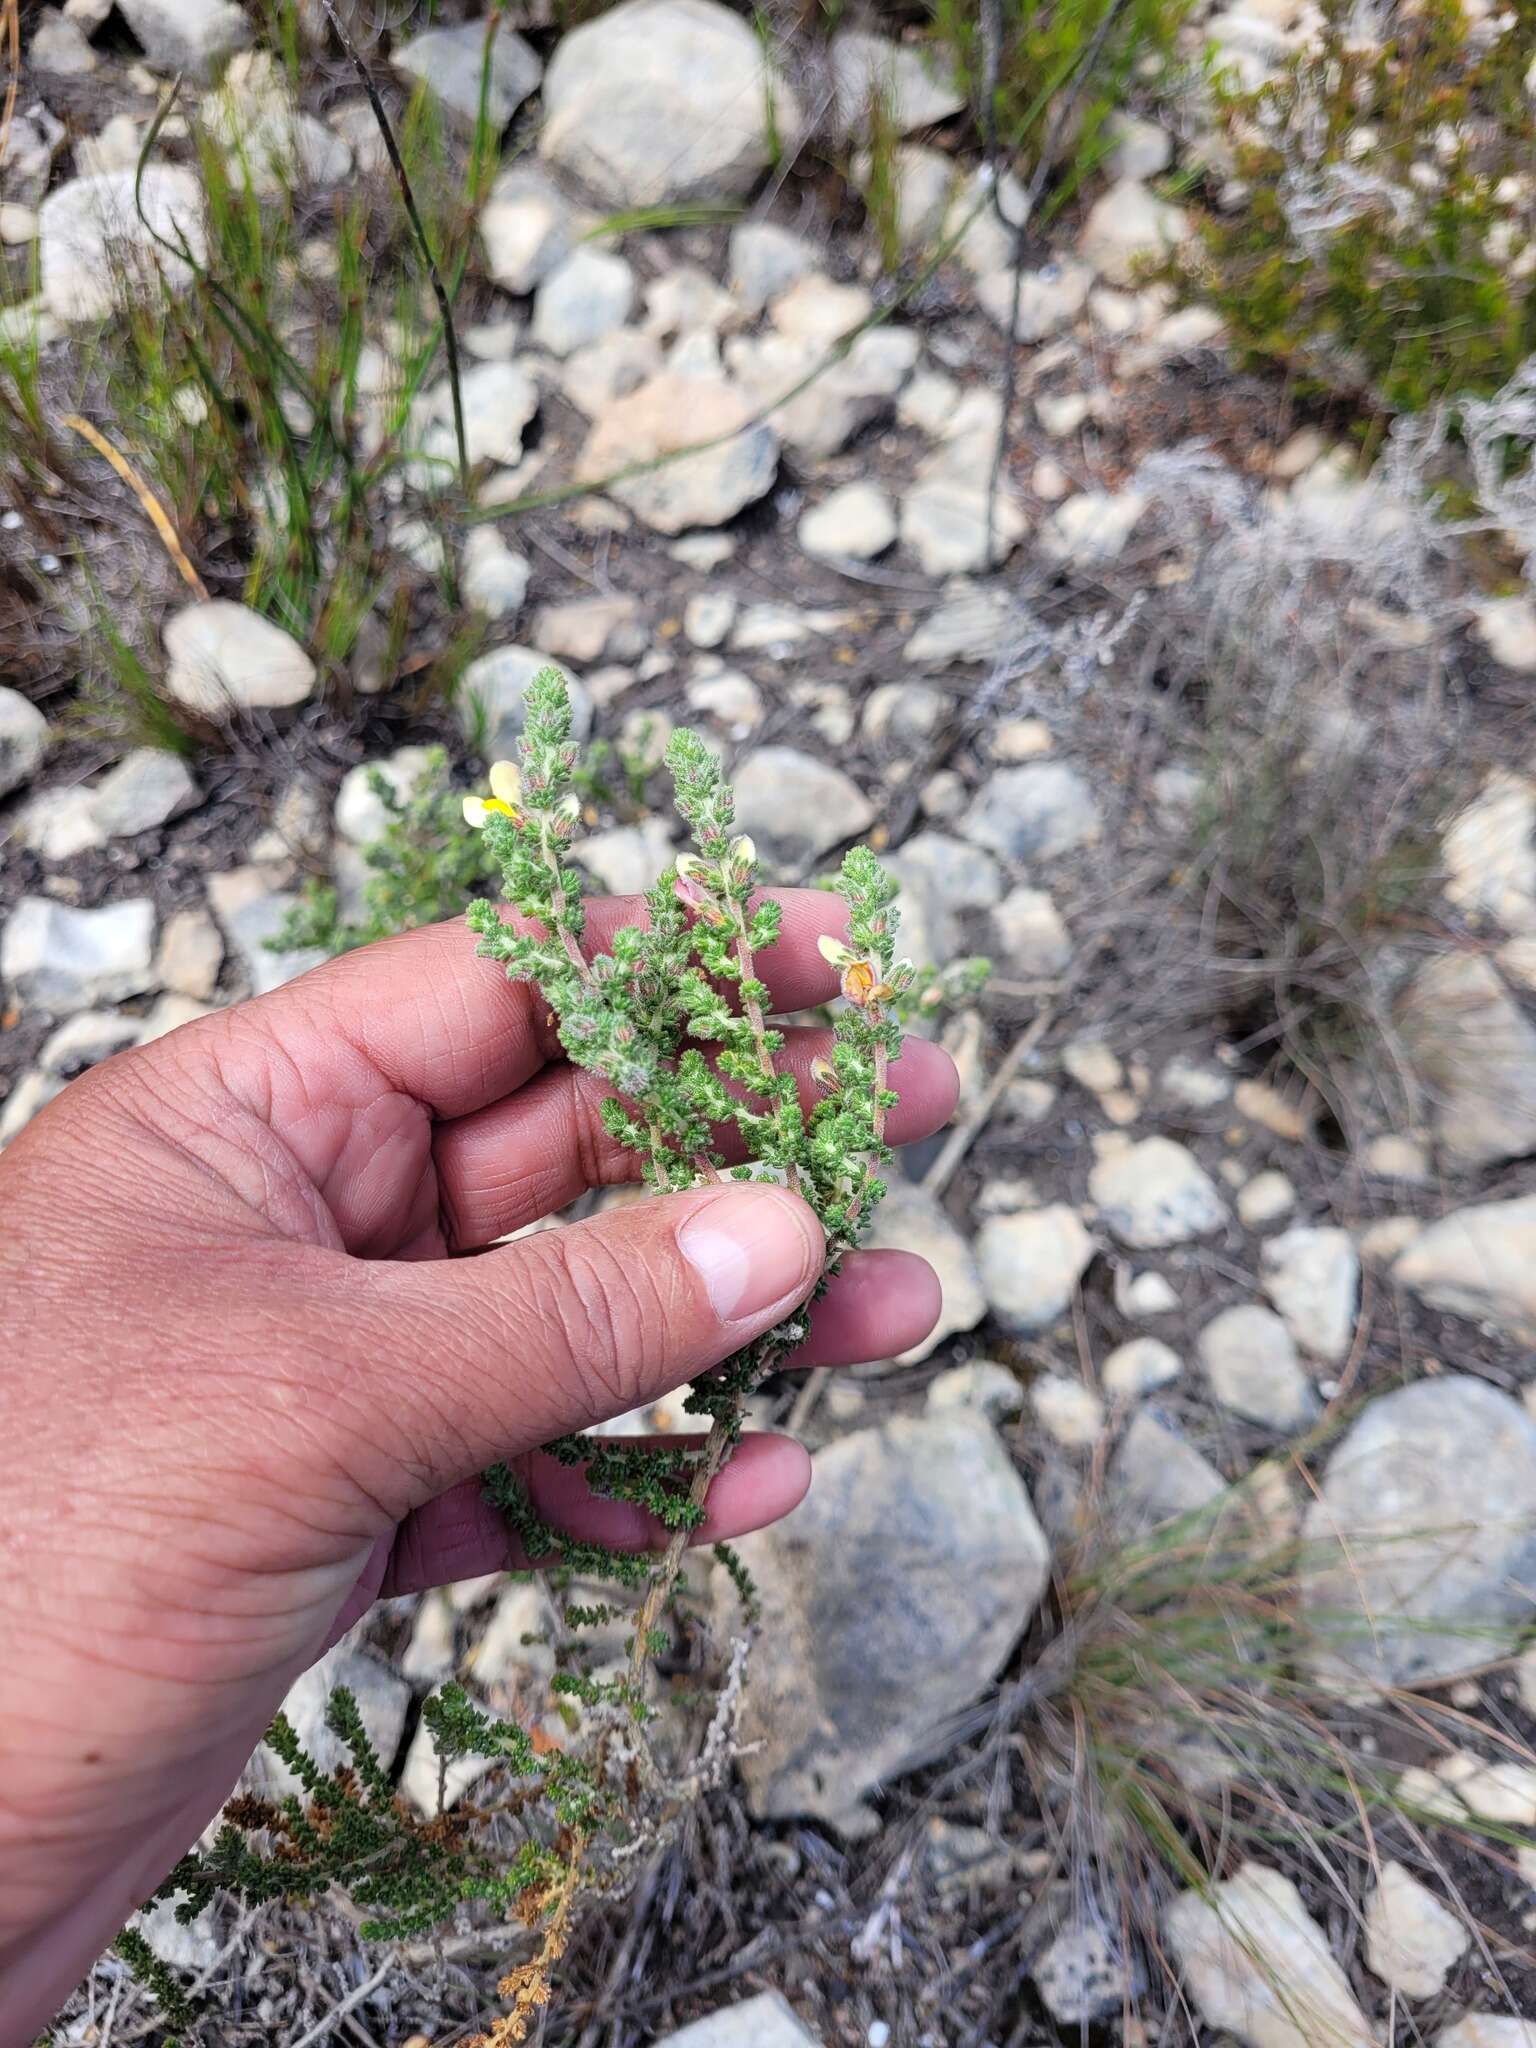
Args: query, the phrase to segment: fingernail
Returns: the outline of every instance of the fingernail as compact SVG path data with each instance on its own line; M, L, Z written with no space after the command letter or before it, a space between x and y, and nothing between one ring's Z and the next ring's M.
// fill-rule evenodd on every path
M819 1227L803 1202L775 1188L740 1184L723 1188L682 1225L678 1240L680 1249L702 1279L715 1312L723 1323L757 1318L806 1288L822 1256Z

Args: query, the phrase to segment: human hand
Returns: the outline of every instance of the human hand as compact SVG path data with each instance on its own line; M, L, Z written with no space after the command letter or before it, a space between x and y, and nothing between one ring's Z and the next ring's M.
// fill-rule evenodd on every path
M384 942L110 1062L78 1080L0 1156L0 1424L9 1456L0 1634L0 2044L27 2042L221 1805L293 1679L377 1598L522 1563L477 1476L498 1459L515 1465L544 1521L620 1548L662 1540L642 1510L589 1497L581 1474L537 1453L540 1443L659 1397L780 1321L813 1287L823 1254L816 1218L786 1190L733 1183L645 1201L462 1259L635 1166L597 1120L602 1085L563 1061L540 1000L474 954L457 922ZM801 1365L889 1356L921 1338L937 1315L938 1284L923 1260L901 1252L854 1253L815 1313ZM788 1512L809 1484L808 1455L788 1438L749 1437L712 1489L703 1541L738 1533ZM782 1011L827 998L834 979L814 941L842 927L842 905L820 892L788 892L781 941L761 962ZM894 1073L893 1142L928 1135L953 1109L956 1078L944 1053L912 1040ZM593 945L638 913L633 900L591 906ZM826 1034L794 1031L785 1056L803 1078Z

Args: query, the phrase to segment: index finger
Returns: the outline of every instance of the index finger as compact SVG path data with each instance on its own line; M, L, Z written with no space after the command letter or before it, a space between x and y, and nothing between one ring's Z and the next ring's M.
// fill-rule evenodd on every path
M444 1118L463 1116L499 1100L523 1084L561 1051L551 1015L541 996L527 984L509 982L500 964L479 957L462 918L377 942L313 970L245 1008L244 1016L286 1042L292 1021L304 1015L319 1021L329 1040L351 1047L394 1087ZM787 1011L830 999L837 989L837 976L816 950L820 936L845 934L847 908L834 893L804 889L767 892L783 909L780 939L756 958L776 1010ZM589 956L605 950L619 927L646 919L643 897L590 899L584 948Z

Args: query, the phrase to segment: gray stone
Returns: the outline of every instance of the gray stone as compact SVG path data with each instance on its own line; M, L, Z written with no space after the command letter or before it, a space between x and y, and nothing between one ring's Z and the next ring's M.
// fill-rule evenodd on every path
M1071 964L1073 953L1071 937L1052 898L1044 891L1023 887L1014 889L993 911L993 921L1001 943L1002 956L1008 971L1029 978L1049 978L1061 975Z
M907 841L885 861L902 886L900 939L903 952L921 968L945 963L965 949L961 912L984 910L998 903L1002 885L995 862L984 851L941 833L927 830Z
M571 600L539 609L531 633L536 644L550 655L584 664L632 659L644 651L646 636L639 600L627 593L615 593Z
M809 462L820 462L839 452L857 431L890 412L892 399L910 373L918 353L918 338L912 329L884 325L858 335L843 357L824 368L827 345L812 338L773 332L757 336L731 336L724 350L731 373L758 408L770 410L772 426L786 447Z
M50 865L70 861L81 853L104 845L106 837L96 822L92 792L84 786L65 786L44 789L28 800L16 815L15 839Z
M747 316L755 315L816 266L815 252L802 237L771 222L744 222L733 229L730 236L728 276L731 290Z
M477 221L489 275L509 292L520 294L531 292L570 255L586 219L538 165L525 159L516 161L498 177Z
M773 746L755 750L739 765L734 778L737 823L769 858L787 870L797 870L845 840L864 832L874 822L874 808L855 783L841 770L813 756L789 747Z
M512 758L524 723L524 702L527 685L545 667L558 667L566 682L571 704L573 737L580 743L590 734L593 720L593 703L580 681L561 663L551 661L548 655L526 646L510 645L495 649L471 662L464 671L459 697L461 723L466 736L491 759Z
M931 458L921 466L900 507L900 534L927 574L935 576L967 574L996 567L1005 560L1028 530L1028 520L1004 481L994 496L989 493L990 460L975 452L971 461L956 465L943 450L939 461Z
M1279 1317L1257 1304L1233 1306L1212 1319L1200 1333L1196 1352L1215 1397L1226 1409L1266 1428L1286 1433L1301 1429L1317 1412L1316 1396L1299 1363L1291 1335Z
M1522 1346L1536 1345L1536 1194L1459 1209L1421 1231L1395 1259L1392 1276L1434 1308L1492 1324Z
M0 798L27 781L41 765L48 741L48 726L43 714L17 691L0 685Z
M956 170L954 158L939 150L913 144L899 144L889 155L881 176L888 180L890 204L889 220L898 247L909 252L920 252L930 248L942 231L949 211ZM865 152L853 164L854 181L870 202L874 181L874 160ZM883 236L886 220L883 216L879 224Z
M1185 1988L1209 2026L1233 2033L1252 2048L1374 2048L1375 2037L1329 1947L1326 1935L1309 1915L1295 1884L1277 1872L1248 1861L1230 1880L1180 1895L1166 1914L1166 1933Z
M1095 278L1090 266L1068 258L1022 274L1016 285L1011 267L980 279L975 288L977 302L999 328L1008 333L1011 321L1014 340L1033 345L1061 332L1077 318L1086 303Z
M657 2048L822 2048L818 2037L802 2024L780 1994L769 1990L749 2000L729 2005L658 2040Z
M59 1026L44 1043L38 1059L39 1068L44 1074L67 1079L99 1063L113 1053L138 1040L140 1021L112 1010L79 1012Z
M956 1412L903 1420L846 1437L816 1454L814 1484L802 1505L774 1528L746 1538L739 1547L761 1593L766 1619L744 1711L740 1765L754 1808L767 1818L806 1813L857 1830L869 1824L862 1796L930 1754L938 1730L991 1684L1033 1612L1047 1578L1049 1554L1026 1490L990 1424L977 1416ZM888 1505L899 1498L903 1513L893 1521Z
M1057 508L1041 529L1037 544L1042 554L1051 561L1074 568L1093 569L1117 560L1147 507L1147 500L1132 491L1112 492L1086 491L1073 495Z
M972 1410L997 1423L1020 1413L1024 1403L1024 1391L1017 1377L1005 1366L991 1359L972 1360L941 1373L928 1385L924 1404L931 1414L957 1409Z
M1011 1332L1024 1335L1051 1325L1069 1309L1078 1282L1094 1256L1095 1246L1074 1209L1060 1203L1045 1208L988 1219L976 1236L976 1255L987 1299L1000 1323Z
M987 1302L974 1254L966 1238L935 1198L917 1186L893 1174L886 1198L878 1209L867 1243L873 1247L919 1252L934 1268L941 1282L942 1298L938 1322L928 1336L899 1356L897 1363L905 1365L922 1361L953 1335L973 1329L986 1312Z
M656 531L674 535L692 527L720 525L768 491L778 471L779 440L771 424L748 425L753 410L745 394L723 377L690 377L666 370L610 405L595 422L578 460L578 479L601 487ZM654 465L631 477L620 474L636 465ZM679 454L696 443L709 443L694 454ZM627 0L627 5L647 4L647 0Z
M1010 630L1014 610L1005 590L989 586L978 587L957 580L939 606L909 639L903 651L904 660L933 668L991 660L1002 648Z
M1123 109L1116 109L1105 124L1105 132L1114 142L1106 167L1114 177L1139 181L1155 177L1168 168L1173 156L1173 142L1167 131L1156 123L1136 116Z
M903 134L935 124L965 109L965 94L943 52L938 47L895 42L862 29L842 29L831 46L834 93L833 117L842 135L864 131L878 102L883 119Z
M327 956L320 947L274 952L265 942L276 937L299 897L271 888L267 871L250 865L210 877L207 885L210 901L228 942L244 970L252 995L265 994L323 962Z
M1159 1135L1136 1142L1103 1140L1104 1151L1089 1175L1089 1191L1105 1224L1121 1242L1136 1249L1159 1249L1191 1241L1224 1227L1229 1213L1214 1183L1187 1148Z
M572 252L538 287L529 339L558 357L565 357L624 325L635 303L635 276L629 264L619 255L581 246Z
M664 363L661 348L655 338L632 328L619 328L574 353L566 359L560 372L560 386L571 403L589 419L597 419L618 399L629 395L661 372Z
M1452 1969L1470 1943L1470 1931L1400 1862L1390 1861L1381 1866L1379 1880L1367 1903L1365 1926L1367 1967L1401 1997L1417 2000L1433 1997L1441 1992Z
M47 1014L63 1016L142 993L153 986L154 906L150 899L131 899L97 909L76 909L44 896L21 896L0 933L0 976L20 1003Z
M121 295L145 295L154 290L161 275L174 291L188 286L192 273L182 258L163 248L156 235L176 246L181 236L195 261L207 257L201 186L193 172L183 166L146 164L139 190L143 220L135 203L135 170L118 170L75 178L53 189L39 207L39 258L42 300L48 312L62 322L99 320L112 313Z
M125 756L91 791L92 814L98 830L107 837L131 836L163 825L198 801L199 793L191 773L180 756L160 748L137 748Z
M503 465L515 465L522 456L524 431L539 407L538 385L526 369L512 362L477 363L461 375L461 399L464 413L466 454L471 467L487 462ZM416 487L425 490L450 488L457 480L458 454L451 382L445 378L421 394L412 405L405 438L418 459L409 464L408 478ZM427 528L439 554L442 543L436 531Z
M475 525L466 534L461 557L460 578L461 593L468 607L493 620L515 616L524 603L533 568L527 558L513 551L489 525Z
M1536 1608L1536 1421L1505 1393L1469 1377L1450 1375L1420 1381L1373 1400L1333 1451L1303 1526L1304 1608L1316 1631L1315 1667L1333 1679L1392 1685L1429 1683L1495 1662L1513 1651Z
M478 120L484 76L487 119L493 128L502 129L525 99L538 88L543 67L528 42L506 25L494 37L487 78L485 61L487 33L482 21L470 21L458 26L429 28L394 48L392 66L408 80L421 80L441 106L466 126Z
M1359 1257L1348 1233L1342 1229L1299 1226L1266 1242L1261 1255L1262 1286L1300 1349L1331 1364L1342 1363L1349 1353L1354 1331L1360 1279Z
M79 77L95 70L98 59L83 31L74 21L56 13L45 12L38 21L29 39L27 53L29 64L37 72L59 77Z
M1456 1167L1473 1168L1522 1157L1536 1149L1536 1032L1491 961L1474 953L1446 952L1429 961L1414 977L1397 1008L1407 1058L1430 1093L1432 1122L1441 1154Z
M866 739L877 742L915 743L931 737L943 722L951 701L941 692L923 683L889 683L877 685L865 700L860 727Z
M388 756L358 764L345 775L337 795L334 811L335 832L356 846L366 846L383 835L392 815L388 803L372 788L372 777L380 775L399 803L407 800L427 766L433 750L419 746L405 746Z
M615 895L641 895L653 886L657 876L674 857L670 833L664 821L654 817L639 825L618 827L588 835L577 842L571 856L588 870L607 893Z
M208 82L224 60L249 44L253 35L251 23L238 0L117 0L118 9L142 48L147 65L168 75L184 71L197 81Z
M1083 1920L1062 1929L1030 1966L1030 1974L1047 2008L1058 2024L1076 2027L1119 2016L1141 1990L1141 1974L1119 1938L1103 1920Z
M154 968L156 983L173 993L200 1000L211 996L216 986L224 956L224 943L216 925L205 910L187 909L172 913L164 922Z
M1101 1378L1106 1394L1117 1400L1138 1399L1178 1379L1182 1374L1183 1362L1178 1354L1164 1342L1152 1337L1137 1337L1119 1346L1102 1361Z
M796 534L801 549L816 560L835 562L843 559L872 560L893 544L897 536L896 512L886 492L870 482L853 482L835 490L801 517Z
M622 207L744 196L772 161L768 108L782 146L791 146L802 125L798 104L747 22L712 0L625 0L623 4L562 36L545 76L540 154L582 180L607 206Z
M275 198L299 182L312 185L338 184L354 170L351 148L341 135L300 107L287 74L269 50L245 50L232 57L217 88L203 97L201 112L208 134L223 148L230 179L259 197Z
M1152 1409L1141 1409L1133 1416L1109 1467L1109 1484L1117 1520L1130 1531L1144 1530L1203 1511L1228 1490L1221 1473L1188 1441Z
M1190 222L1180 209L1156 198L1146 187L1133 179L1121 178L1108 188L1089 211L1079 238L1079 255L1112 285L1129 285L1137 281L1144 267L1154 267L1190 235Z
M964 820L965 835L1005 857L1020 862L1053 859L1098 841L1102 827L1098 806L1087 784L1074 767L1048 760L1003 769L990 776L973 801Z
M702 649L712 649L723 643L735 622L739 608L739 601L733 593L704 591L696 594L688 600L683 617L684 631L691 644Z
M208 718L219 718L235 711L286 708L306 700L314 688L318 672L304 649L283 630L249 608L229 600L217 599L187 606L167 619L161 635L170 662L164 685L174 701Z
M350 1760L345 1746L326 1724L327 1703L336 1686L344 1686L353 1694L367 1735L386 1772L390 1771L401 1746L412 1690L389 1666L343 1639L296 1680L281 1704L302 1746L325 1773ZM303 1792L301 1784L274 1753L265 1747L258 1752L261 1767L275 1798Z

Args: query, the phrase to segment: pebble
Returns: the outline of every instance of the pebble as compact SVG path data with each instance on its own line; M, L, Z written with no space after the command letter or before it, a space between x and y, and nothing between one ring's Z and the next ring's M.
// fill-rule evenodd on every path
M632 311L636 284L631 266L620 256L580 246L543 280L536 293L529 339L555 356L564 357L623 326Z
M1489 1323L1521 1346L1536 1346L1536 1194L1461 1208L1418 1231L1393 1264L1393 1278L1434 1308Z
M118 9L143 52L147 66L168 76L184 71L197 81L208 81L222 61L246 46L252 38L251 22L237 0L118 0Z
M1192 232L1190 222L1180 209L1156 198L1141 182L1123 176L1107 189L1089 210L1079 237L1079 255L1111 285L1128 286L1138 281L1143 269L1159 263Z
M1248 1229L1256 1229L1278 1220L1291 1212L1296 1202L1295 1190L1288 1178L1276 1169L1269 1169L1256 1175L1238 1190L1235 1204L1239 1218Z
M146 747L131 750L90 792L91 815L102 837L130 837L165 824L198 801L200 791L181 756L163 749Z
M154 969L156 981L168 991L202 1001L212 997L224 959L224 941L209 913L198 909L184 909L171 913L164 922Z
M38 1056L38 1067L43 1074L62 1079L69 1079L136 1041L140 1030L139 1021L113 1010L93 1010L78 1013L59 1026L45 1042Z
M742 311L751 318L815 267L815 252L802 237L772 222L745 222L732 229L729 241L728 272L731 290Z
M1279 1317L1264 1307L1250 1304L1231 1307L1206 1324L1197 1341L1197 1355L1213 1394L1222 1406L1245 1419L1278 1432L1291 1433L1303 1427L1317 1414L1317 1397L1299 1362L1291 1335Z
M1096 1247L1075 1210L1063 1204L1053 1204L1038 1210L987 1219L977 1233L974 1250L987 1300L1004 1329L1024 1335L1050 1326L1068 1310L1079 1280L1092 1260Z
M156 236L175 244L179 235L196 261L207 257L200 182L186 166L146 164L135 204L136 170L123 169L76 177L52 189L39 207L38 245L42 303L61 322L94 321L112 314L120 289L148 292L159 275L172 290L185 290L192 276L184 259L162 247Z
M608 491L656 531L673 535L694 527L720 525L768 491L778 471L779 441L773 424L747 425L753 408L745 393L727 378L682 376L665 370L608 406L597 418L578 459L577 480L600 484L636 463L649 463L700 441L714 444L697 453L608 485Z
M187 606L169 617L161 633L169 662L164 687L176 702L204 717L221 718L233 711L287 708L304 701L312 694L318 673L312 660L290 635L247 607L229 600L217 599Z
M48 1015L64 1016L141 994L153 986L154 906L148 898L123 900L98 909L77 909L43 896L22 895L5 920L0 936L0 978L18 1003Z
M1349 1355L1359 1295L1359 1256L1348 1233L1342 1229L1298 1226L1266 1242L1260 1260L1262 1286L1301 1350L1327 1363L1340 1364Z
M839 31L832 43L833 120L842 135L862 131L878 98L885 119L899 135L932 126L965 108L965 91L930 44L922 46L895 41L852 26Z
M1091 570L1118 560L1147 507L1147 500L1132 491L1116 493L1084 491L1067 498L1043 525L1037 538L1038 549L1049 560L1062 565Z
M841 768L791 747L773 746L754 750L739 764L734 778L737 823L778 866L793 873L843 841L866 831L875 820L875 807Z
M1097 842L1101 831L1101 812L1086 782L1075 768L1058 761L1044 761L997 770L983 785L965 815L965 836L1009 859L1020 862L1054 859Z
M1013 890L993 909L992 918L1008 971L1026 978L1052 979L1066 972L1074 956L1070 933L1049 893L1022 886Z
M957 1366L939 1374L927 1387L924 1404L930 1413L958 1408L975 1410L997 1423L1021 1413L1024 1401L1024 1392L1016 1376L1006 1367L992 1360L980 1359Z
M511 550L490 525L473 525L465 536L460 565L460 589L466 605L493 621L515 616L523 607L532 573L529 559Z
M357 764L342 780L334 808L334 826L340 837L361 848L381 838L393 815L385 799L375 793L371 783L374 776L381 777L400 804L408 799L428 765L432 750L421 746L405 746L388 756Z
M572 253L585 220L544 170L527 158L519 158L499 175L477 220L488 274L508 292L521 295L531 292Z
M1279 1873L1249 1860L1229 1880L1179 1895L1165 1917L1165 1929L1186 1990L1210 2027L1227 2030L1251 2048L1374 2048L1375 2037L1330 1949L1326 1935L1308 1913L1296 1885Z
M1142 1987L1141 1974L1119 1940L1098 1920L1085 1920L1062 1928L1030 1966L1030 1974L1051 2017L1062 2027L1085 2027L1096 2021L1120 2018Z
M897 535L897 515L886 492L871 483L859 482L840 487L802 516L797 531L799 546L811 558L834 563L844 559L863 561L875 558L895 542Z
M1139 1399L1177 1380L1183 1372L1183 1360L1169 1345L1151 1337L1139 1337L1119 1346L1104 1359L1100 1368L1100 1377L1106 1393L1118 1401Z
M486 119L494 130L504 129L516 110L538 87L543 67L533 48L511 28L503 25L495 35L486 65L486 25L478 20L457 25L428 28L394 46L392 67L410 81L421 80L438 104L457 119L460 125L473 128L479 118L483 84Z
M567 683L573 716L572 735L579 744L591 731L594 710L590 696L563 663L551 663L547 654L526 646L510 645L494 649L467 665L462 676L459 697L461 723L467 739L481 748L489 759L513 758L524 721L524 697L528 683L544 667L558 666Z
M764 715L763 699L757 685L741 671L721 670L710 675L695 678L686 685L685 697L690 709L714 719L738 739L746 738L761 725Z
M903 1366L920 1362L950 1338L974 1328L986 1312L987 1300L972 1245L936 1199L919 1187L895 1177L876 1215L867 1243L876 1248L918 1251L935 1268L942 1289L939 1317L932 1331L895 1361Z
M0 797L29 780L41 765L48 741L48 724L42 713L17 691L0 685Z
M1028 1401L1036 1423L1057 1443L1068 1448L1087 1448L1098 1442L1104 1432L1105 1412L1102 1399L1078 1380L1055 1374L1046 1374L1033 1379L1028 1390Z
M1367 1967L1399 1996L1417 2000L1439 1995L1451 1971L1470 1943L1470 1934L1457 1917L1401 1863L1390 1860L1381 1866L1379 1881L1367 1901L1365 1926Z
M1216 1186L1188 1148L1162 1136L1152 1136L1137 1142L1106 1138L1100 1141L1100 1155L1089 1175L1089 1192L1104 1223L1121 1242L1136 1249L1159 1249L1188 1242L1225 1227L1229 1211Z

